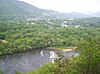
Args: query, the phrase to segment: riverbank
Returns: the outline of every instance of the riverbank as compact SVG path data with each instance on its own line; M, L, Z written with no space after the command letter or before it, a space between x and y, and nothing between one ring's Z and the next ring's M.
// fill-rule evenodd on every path
M64 49L62 48L50 47L43 47L45 48L40 48L30 49L22 51L12 52L12 53L0 54L0 56L10 55L18 53L29 52L27 51L36 50L42 49L45 50L43 49L48 50L52 50L60 52L68 52L73 51L78 47L72 47Z
M42 48L43 49L30 50L26 52L16 53L14 53L10 55L1 56L0 59L0 63L1 71L5 72L3 73L6 74L14 74L16 72L26 72L38 69L39 68L50 61L50 52L55 52L55 53L59 52L59 51L63 53L61 50L54 49ZM70 51L72 52L64 53L65 54L69 57L73 56L71 55L75 55L77 54L73 52L75 51ZM43 51L42 55L41 56L41 51Z
M48 47L44 49L47 49L54 50L66 52L75 51L73 50L77 49L77 47L73 47L64 49L52 47Z
M67 52L73 51L78 47L72 47L74 48L66 49L62 49L62 51Z

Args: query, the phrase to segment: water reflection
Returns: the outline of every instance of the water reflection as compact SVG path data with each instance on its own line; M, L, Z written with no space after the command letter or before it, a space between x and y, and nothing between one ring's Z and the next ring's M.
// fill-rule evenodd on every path
M55 53L56 51L47 50L43 49L45 50L41 49L37 49L39 50L31 50L27 52L19 53L18 53L11 55L1 56L0 59L0 68L4 73L5 74L14 74L16 72L25 72L33 70L38 68L42 65L50 61L53 63L54 63L54 59L58 57L57 56ZM73 52L68 52L67 54L65 53L67 56L71 56L76 54Z

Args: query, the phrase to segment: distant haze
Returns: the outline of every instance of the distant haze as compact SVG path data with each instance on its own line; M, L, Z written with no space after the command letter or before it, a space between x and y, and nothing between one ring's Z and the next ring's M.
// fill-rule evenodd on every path
M48 9L57 11L62 12L68 13L71 12L77 12L89 14L91 13L100 12L100 0L21 0L19 1L23 1L33 5L39 8L44 9Z

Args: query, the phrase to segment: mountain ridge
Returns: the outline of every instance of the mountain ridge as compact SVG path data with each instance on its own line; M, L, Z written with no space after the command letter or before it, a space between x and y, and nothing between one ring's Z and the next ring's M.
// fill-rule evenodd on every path
M22 1L16 0L0 0L0 4L1 2L0 7L0 20L13 19L18 19L22 18L26 19L27 18L31 18L44 19L45 18L56 19L71 18L84 18L89 17L91 16L87 15L75 12L69 13L62 13L55 11L43 9L40 9L34 6L29 4Z

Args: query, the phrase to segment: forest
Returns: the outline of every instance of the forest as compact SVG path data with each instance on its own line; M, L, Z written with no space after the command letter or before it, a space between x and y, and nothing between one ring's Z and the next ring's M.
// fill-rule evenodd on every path
M77 52L81 53L76 57L72 57L72 58L65 57L61 54L58 54L60 58L56 59L55 62L56 63L49 63L43 66L36 70L30 71L32 72L28 72L24 73L26 72L20 73L16 72L16 74L99 74L100 72L100 57L99 53L100 55L100 50L99 50L100 48L98 40L96 40L92 38L87 38L86 40L82 40L80 43L78 49L77 47Z
M100 74L100 45L100 18L96 18L95 16L94 18L90 17L92 18L74 19L55 19L37 20L32 20L26 19L18 20L17 22L14 20L0 20L0 55L12 54L15 53L22 52L34 49L44 48L49 47L53 47L60 50L75 47L77 47L76 52L80 53L79 54L79 56L70 58L64 57L62 53L58 56L62 58L56 59L54 64L50 63L47 64L37 70L33 70L32 72L22 73L15 72L17 73L15 74Z
M100 74L100 7L100 1L98 0L90 0L92 1L86 0L81 0L83 1L77 0L78 1L70 0L62 0L58 1L54 0L48 0L46 3L46 0L0 0L0 74ZM50 54L51 50L53 53L53 50L58 57L53 59L53 64L50 60ZM70 53L73 56L65 56L64 51L67 51L66 55ZM68 49L72 49L75 48L74 50L68 52ZM79 55L75 56L72 54L76 53ZM56 53L55 51L60 51Z
M29 20L24 22L24 21L17 22L9 21L0 21L0 55L12 53L16 52L20 52L32 49L42 48L49 47L53 47L62 49L63 48L76 47L79 41L86 39L87 37L94 38L99 38L100 36L100 29L99 20L100 18L87 18L87 21L86 19L64 20L41 20L29 21Z

